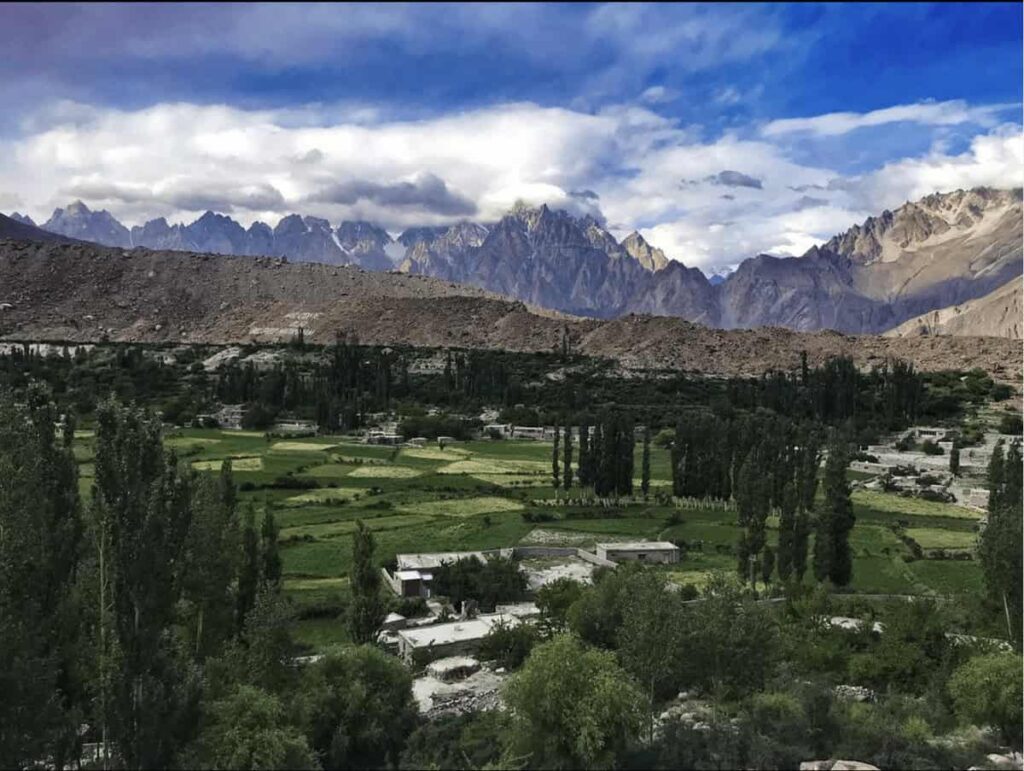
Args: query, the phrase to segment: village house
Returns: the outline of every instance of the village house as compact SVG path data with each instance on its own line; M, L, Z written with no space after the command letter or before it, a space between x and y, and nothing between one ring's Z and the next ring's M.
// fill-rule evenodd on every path
M399 630L397 634L398 646L398 655L408 664L425 662L434 659L475 653L479 648L480 642L498 625L513 626L520 623L520 618L515 615L494 613L480 615L474 618Z
M640 542L605 543L596 544L596 554L600 558L619 563L627 561L640 561L662 563L679 563L679 548L670 542L652 542L642 541Z

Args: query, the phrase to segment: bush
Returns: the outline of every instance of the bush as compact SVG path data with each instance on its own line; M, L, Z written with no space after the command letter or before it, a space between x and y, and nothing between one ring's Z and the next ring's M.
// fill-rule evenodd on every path
M1021 693L1023 688L1021 656L1010 652L1002 652L974 657L958 668L951 677L948 686L958 716L977 725L991 725L999 729L1006 740L1015 745L1020 744L1022 718Z
M276 412L268 407L260 403L254 403L247 406L242 415L240 423L243 429L252 430L264 430L270 428L273 424L276 418Z
M935 456L944 454L943 448L931 440L925 440L921 446L921 450L927 455L931 455Z
M998 426L998 430L1000 434L1020 435L1024 429L1024 422L1021 415L1017 414L1006 414L1001 417Z
M1000 383L993 386L990 394L992 399L995 401L1004 401L1008 399L1013 395L1013 388L1007 384Z
M286 475L282 475L275 478L272 484L274 488L304 490L313 489L317 487L317 482L313 479Z
M912 435L908 434L898 440L895 445L896 449L901 452L906 452L915 449L917 445Z
M481 642L478 655L484 660L493 661L497 666L512 670L519 668L526 660L539 638L537 630L532 624L524 623L513 626L501 622L494 626Z

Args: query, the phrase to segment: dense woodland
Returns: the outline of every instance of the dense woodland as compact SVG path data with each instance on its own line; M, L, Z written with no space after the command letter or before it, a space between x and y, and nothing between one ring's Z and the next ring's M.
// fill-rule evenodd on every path
M367 349L342 340L324 352L293 345L296 365L204 371L201 350L170 363L127 345L47 358L18 351L0 358L0 688L0 767L88 765L135 768L535 768L787 768L814 757L850 757L888 767L967 767L993 749L1021 745L1021 451L1018 443L1003 446L992 456L990 514L979 545L986 592L957 601L869 602L836 593L850 580L848 459L864 434L957 414L964 404L1001 395L984 375L924 376L899 363L860 374L846 361L756 379L713 381L687 377L617 379L576 361L577 372L555 381L542 377L549 366L567 367L572 357L445 353L439 372L414 372L404 352ZM195 472L162 445L163 421L187 420L217 401L261 405L266 411L337 417L339 429L358 425L365 413L392 408L418 418L429 405L462 415L494 403L561 427L551 455L553 480L566 496L586 488L601 497L650 494L646 452L635 491L634 444L670 446L674 495L734 501L742 529L734 575L718 575L701 590L667 592L664 573L626 567L598 574L592 587L559 580L538 594L542 623L495 630L484 653L515 672L504 694L510 710L425 721L417 715L408 668L371 644L389 603L382 593L372 532L358 524L348 619L355 645L313 663L298 664L287 624L295 610L282 594L277 526L240 503L229 462L218 475ZM524 592L512 563L455 564L439 578L451 596L489 606ZM660 705L683 690L701 700L713 715L706 722L659 725ZM82 492L71 445L77 419L95 429L95 484ZM880 621L885 633L832 629L819 621L832 613ZM834 687L850 681L870 684L876 695L865 703L840 699ZM778 550L766 546L767 517L779 518ZM972 639L951 638L948 629L970 630ZM95 759L96 746L109 748L110 760Z

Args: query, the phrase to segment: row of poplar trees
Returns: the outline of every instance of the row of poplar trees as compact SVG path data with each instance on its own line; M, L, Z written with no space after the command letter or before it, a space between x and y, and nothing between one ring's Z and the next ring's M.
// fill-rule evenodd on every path
M561 428L556 424L552 452L552 477L555 490L562 489L568 492L575 484L581 488L593 490L596 496L604 498L632 495L633 485L635 437L635 423L627 414L607 412L600 415L591 426L590 418L584 417L578 427L577 470L573 472L573 429L568 423ZM642 482L643 491L646 495L649 485L649 433L645 433L644 476Z
M151 414L107 400L96 411L94 478L83 496L72 447L75 421L59 414L43 387L32 387L24 403L16 404L10 394L0 394L0 693L0 767L67 766L80 756L83 740L115 747L121 764L134 768L165 767L198 727L206 662L232 646L245 646L250 621L279 599L281 572L276 526L269 512L258 530L250 507L240 516L229 460L219 476L199 475L162 448L160 421Z
M754 583L759 576L766 585L775 573L783 582L802 580L808 566L808 547L812 530L815 534L813 562L814 577L843 587L852 579L852 556L848 538L855 521L846 474L849 458L848 444L837 431L828 446L823 482L824 501L816 506L818 474L824 449L821 425L776 415L752 415L730 420L708 412L698 412L677 423L672 449L673 492L676 496L736 502L738 524L742 530L737 546L737 572ZM766 520L773 511L779 515L779 535L777 551L767 543Z

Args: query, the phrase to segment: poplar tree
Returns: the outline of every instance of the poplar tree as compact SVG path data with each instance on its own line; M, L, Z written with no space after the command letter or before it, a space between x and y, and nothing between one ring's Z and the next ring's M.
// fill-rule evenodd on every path
M552 472L553 486L556 493L560 486L559 451L560 430L557 422L554 427L554 435L552 449Z
M254 503L250 502L246 510L241 537L241 549L236 598L236 634L241 634L248 616L255 604L260 580L260 560L259 537L256 531Z
M74 716L85 700L84 688L78 677L80 610L75 591L81 553L83 527L77 487L77 470L71 448L74 424L70 419L61 420L46 389L32 386L25 404L17 405L9 393L0 393L0 694L0 766L14 768L34 767L47 755L56 768L70 765L81 721Z
M353 567L351 581L353 599L350 612L350 626L353 639L357 644L366 644L374 641L385 614L384 604L380 595L380 574L373 562L373 557L375 546L372 533L361 520L357 520L353 543Z
M567 421L564 427L564 436L563 440L564 448L564 457L562 473L564 489L568 492L572 483L572 450L573 446L572 439L572 430L570 425Z
M797 534L796 487L791 479L784 488L780 511L778 546L776 558L776 569L782 582L788 582L794 570L796 538Z
M955 443L950 452L949 461L949 471L954 476L959 476L960 462L960 452Z
M824 501L819 513L815 544L815 576L821 581L828 579L836 586L847 586L852 578L852 555L849 543L849 534L855 522L846 471L849 462L846 444L838 437L831 442L825 467L824 482Z
M650 455L651 433L649 426L645 426L644 430L643 441L641 481L641 489L645 500L647 499L650 487Z
M273 591L278 591L280 588L282 572L282 562L279 554L278 539L278 529L273 512L268 506L265 512L261 527L262 557L261 585Z
M590 466L590 427L585 417L581 422L579 428L578 472L578 480L581 487L589 487L592 483L589 470Z
M177 735L184 729L185 706L193 697L189 694L190 682L172 635L182 578L180 571L192 513L193 493L190 475L181 475L174 454L164 456L160 420L151 413L107 401L97 408L94 507L97 542L100 546L100 623L101 718L105 737L107 721L119 755L127 767L167 767L181 741Z

